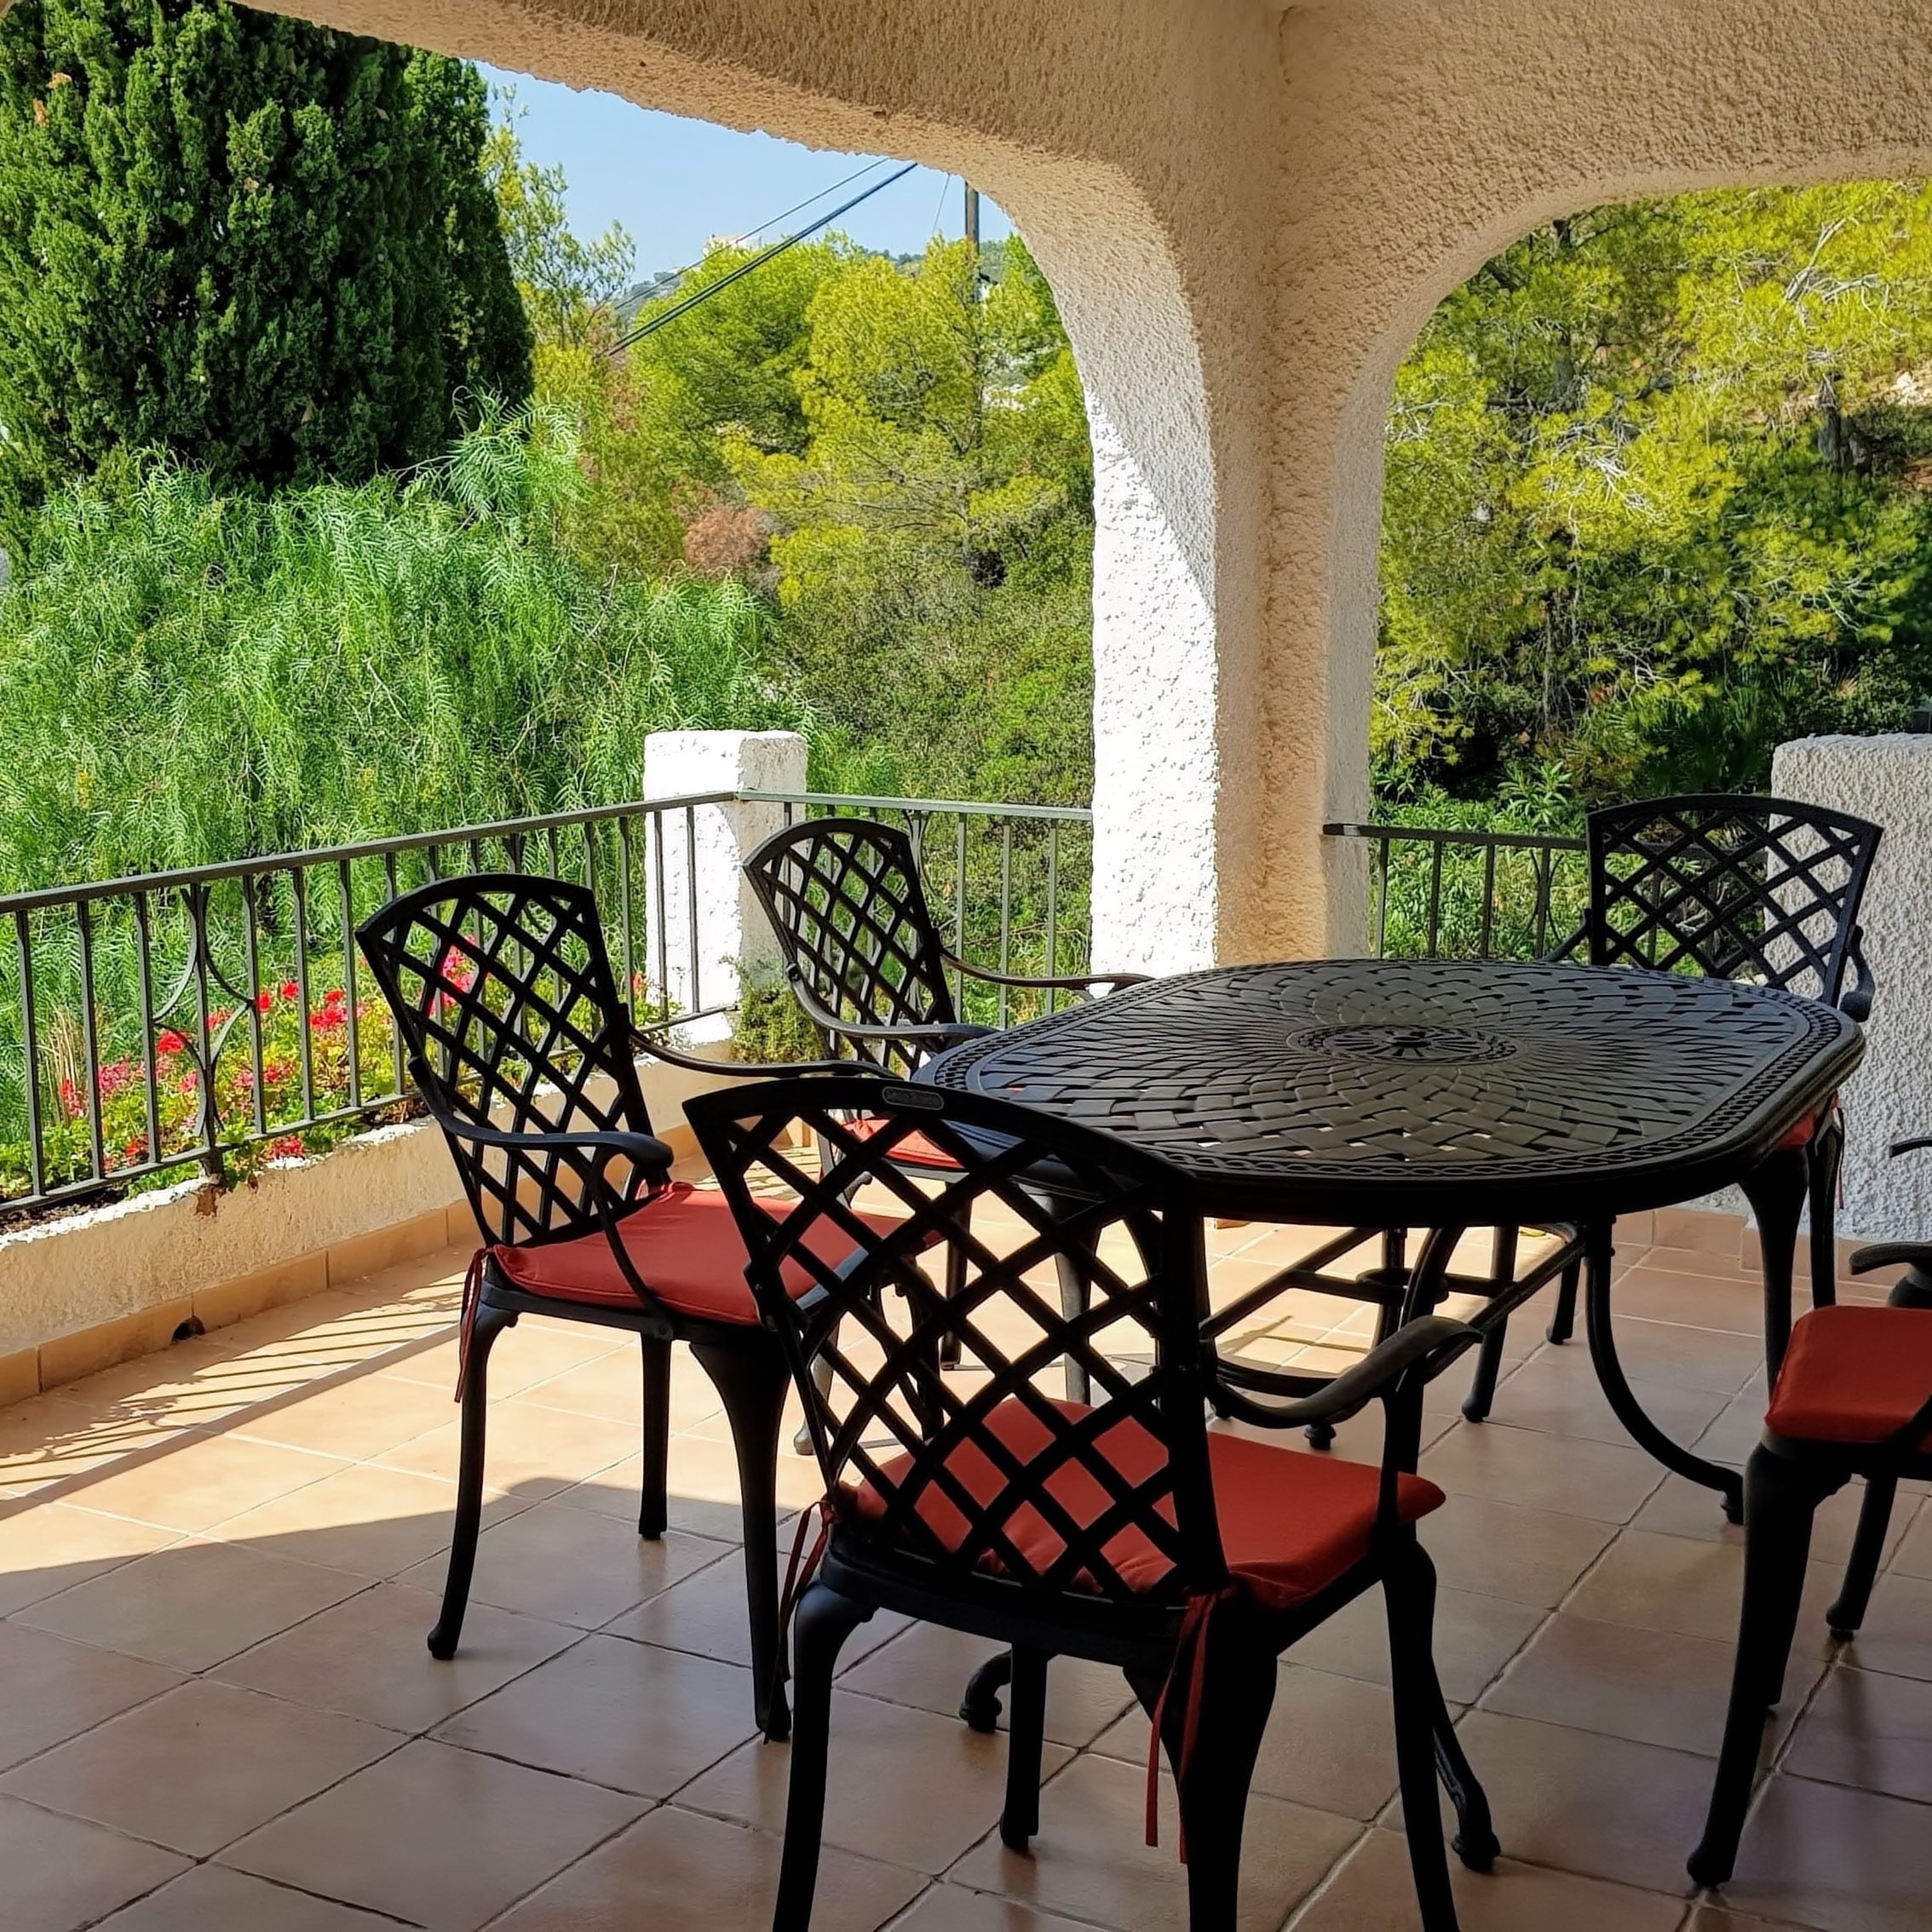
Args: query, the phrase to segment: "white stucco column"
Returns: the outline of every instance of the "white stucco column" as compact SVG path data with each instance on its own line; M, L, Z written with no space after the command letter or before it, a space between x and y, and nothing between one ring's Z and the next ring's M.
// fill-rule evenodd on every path
M1171 520L1098 399L1089 392L1089 415L1095 462L1094 649L1095 653L1093 957L1097 966L1166 974L1210 964L1216 959L1219 882L1216 858L1216 641L1213 612Z
M646 964L653 997L664 992L679 1011L695 1012L735 1003L742 979L756 983L780 971L776 940L740 868L745 856L785 823L782 805L734 800L666 811L648 821L645 881ZM645 743L643 796L648 801L749 791L799 793L806 788L807 749L803 737L789 732L674 731L649 733ZM728 1037L728 1018L721 1014L684 1028L684 1038L696 1044Z
M1772 787L1776 795L1841 810L1880 825L1883 836L1861 910L1864 949L1876 983L1866 1060L1844 1091L1846 1144L1839 1232L1868 1239L1932 1238L1932 1150L1889 1161L1885 1148L1893 1140L1932 1132L1932 736L1897 734L1872 737L1832 736L1780 745L1774 756Z

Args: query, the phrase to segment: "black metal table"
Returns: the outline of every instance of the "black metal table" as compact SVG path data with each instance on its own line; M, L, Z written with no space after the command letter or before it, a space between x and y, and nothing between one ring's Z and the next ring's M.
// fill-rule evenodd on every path
M1738 1477L1674 1444L1642 1412L1618 1366L1609 1314L1610 1227L1617 1216L1682 1202L1738 1183L1751 1200L1763 1240L1768 1354L1774 1365L1789 1332L1793 1251L1804 1198L1805 1152L1785 1143L1850 1074L1864 1051L1860 1030L1836 1009L1781 992L1711 978L1526 963L1331 960L1218 969L1153 981L957 1047L929 1063L918 1078L1062 1113L1159 1153L1193 1179L1205 1215L1371 1229L1573 1227L1585 1268L1590 1348L1608 1395L1633 1437L1669 1466L1739 1502ZM1529 1286L1493 1298L1497 1320L1550 1275L1546 1269Z

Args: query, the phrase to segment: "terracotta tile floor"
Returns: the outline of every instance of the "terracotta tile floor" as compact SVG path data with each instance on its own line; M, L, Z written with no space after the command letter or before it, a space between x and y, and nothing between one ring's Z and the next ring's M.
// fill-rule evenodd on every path
M463 1256L451 1251L208 1336L0 1413L0 1926L24 1932L376 1932L379 1927L749 1929L768 1922L787 1752L752 1740L731 1452L709 1385L688 1361L674 1376L673 1531L653 1545L635 1538L639 1380L633 1347L596 1331L527 1320L496 1352L489 1515L461 1658L439 1665L423 1648L440 1578L455 1449L452 1327ZM1620 1438L1578 1349L1542 1346L1542 1308L1519 1322L1491 1424L1459 1422L1460 1383L1432 1396L1424 1466L1452 1494L1425 1530L1442 1576L1438 1655L1508 1855L1494 1876L1458 1875L1467 1932L1901 1932L1932 1922L1932 1515L1907 1498L1864 1639L1834 1654L1819 1616L1848 1544L1851 1497L1828 1510L1774 1762L1726 1895L1693 1900L1682 1866L1701 1818L1726 1692L1741 1551L1709 1498L1663 1475ZM1004 1750L953 1716L963 1679L988 1646L881 1616L848 1646L840 1693L818 1924L830 1932L1149 1932L1184 1923L1182 1868L1140 1843L1144 1723L1115 1674L1068 1661L1053 1669L1041 1834L1026 1859L997 1841ZM1373 1601L1313 1636L1286 1660L1249 1814L1243 1923L1258 1932L1360 1932L1415 1923L1394 1788L1383 1640ZM1749 1272L1709 1254L1658 1250L1622 1256L1627 1349L1657 1414L1731 1459L1748 1449L1762 1397ZM1369 1325L1349 1305L1294 1296L1247 1344L1262 1357L1346 1360ZM1216 1291L1238 1293L1297 1245L1278 1230L1216 1229ZM796 1506L814 1492L811 1466L786 1454L782 1492ZM1339 1452L1372 1455L1372 1431L1354 1423Z

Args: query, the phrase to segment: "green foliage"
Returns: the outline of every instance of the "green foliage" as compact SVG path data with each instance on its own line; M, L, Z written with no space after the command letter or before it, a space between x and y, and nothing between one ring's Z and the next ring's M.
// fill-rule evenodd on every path
M1384 793L1404 796L1435 781L1492 793L1518 768L1555 764L1566 785L1588 797L1763 781L1775 742L1810 730L1872 728L1896 722L1926 682L1928 480L1932 400L1932 191L1919 182L1727 192L1601 210L1537 231L1492 262L1444 303L1399 374L1389 423L1383 531L1382 636L1372 741Z
M587 486L567 424L542 415L490 421L412 477L259 495L220 493L204 474L156 459L116 492L77 486L46 504L34 533L35 565L0 591L0 733L10 751L0 774L0 891L607 802L637 795L642 740L655 727L808 727L807 710L772 694L759 669L764 617L759 601L739 583L593 578L568 551L563 535Z
M566 176L561 166L545 169L524 160L514 127L521 112L509 90L501 90L497 100L503 116L492 125L482 149L481 170L494 201L512 275L531 328L539 346L601 347L608 338L607 313L635 272L635 247L622 225L613 222L599 239L586 244L570 230L565 209Z
M737 1059L750 1064L786 1064L819 1059L823 1049L816 1032L787 985L745 986L733 1016L733 1038Z
M435 455L449 442L464 394L483 390L519 400L529 390L529 337L481 162L488 123L483 83L470 66L209 0L21 0L0 24L0 303L9 320L7 354L0 361L0 519L16 543L34 505L65 484L152 449L208 469L217 488L349 481Z

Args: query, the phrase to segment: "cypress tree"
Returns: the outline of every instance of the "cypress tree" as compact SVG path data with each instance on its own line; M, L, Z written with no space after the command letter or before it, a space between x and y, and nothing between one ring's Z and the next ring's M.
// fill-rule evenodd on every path
M8 320L0 375L0 520L14 528L49 490L141 449L162 449L208 469L219 487L352 481L435 454L451 440L466 391L488 391L515 403L528 394L530 338L480 160L488 127L486 92L470 65L209 0L20 0L0 24L0 312Z

